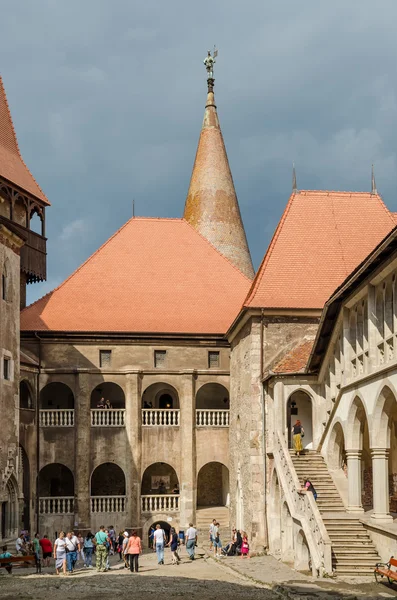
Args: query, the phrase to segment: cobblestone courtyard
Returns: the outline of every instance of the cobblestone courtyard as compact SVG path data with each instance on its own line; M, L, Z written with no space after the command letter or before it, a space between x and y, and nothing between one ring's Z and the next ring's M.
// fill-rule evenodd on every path
M111 559L112 568L109 573L97 574L95 570L86 570L78 567L75 573L70 576L56 576L53 569L44 569L43 575L35 575L33 569L15 569L13 576L5 574L0 576L0 599L43 600L63 600L79 597L89 600L95 600L109 594L119 600L148 597L178 597L205 600L232 599L273 600L285 598L304 600L352 599L397 598L397 591L386 585L380 584L376 585L371 578L348 582L328 580L319 581L298 573L269 556L254 558L250 560L228 559L217 562L204 556L204 551L200 552L196 561L190 562L182 550L182 563L178 566L172 566L169 554L166 555L166 565L158 567L154 553L146 553L141 557L139 574L132 574L121 565L116 558Z

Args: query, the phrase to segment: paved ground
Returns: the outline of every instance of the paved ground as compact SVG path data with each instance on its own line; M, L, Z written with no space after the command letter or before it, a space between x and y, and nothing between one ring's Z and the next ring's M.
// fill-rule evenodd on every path
M68 600L72 598L84 598L84 600L97 600L108 595L119 600L130 600L134 598L184 597L195 600L279 600L284 599L305 600L343 600L385 598L397 598L397 593L386 585L375 585L372 580L360 580L354 583L337 582L329 580L314 580L308 576L298 574L285 565L268 556L242 560L238 558L229 558L216 561L206 557L204 551L199 552L198 560L192 562L187 559L186 552L182 550L183 563L178 566L171 565L170 552L166 551L166 565L158 566L154 553L145 553L140 560L140 574L132 574L121 565L115 556L111 561L112 569L107 573L97 574L95 570L85 570L80 568L70 576L55 576L53 568L44 570L44 575L35 575L31 568L15 569L12 576L5 574L0 575L0 598L11 600Z

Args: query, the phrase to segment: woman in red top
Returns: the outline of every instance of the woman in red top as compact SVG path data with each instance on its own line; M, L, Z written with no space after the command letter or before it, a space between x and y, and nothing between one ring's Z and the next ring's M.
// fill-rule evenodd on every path
M42 539L39 540L39 543L42 549L43 555L43 566L45 566L49 567L50 565L50 560L52 553L53 547L51 541L49 540L47 535L44 535Z
M137 535L136 531L133 531L128 541L127 546L125 552L129 557L130 572L134 572L134 566L135 568L135 572L138 572L138 562L139 556L142 552L142 548L141 539Z

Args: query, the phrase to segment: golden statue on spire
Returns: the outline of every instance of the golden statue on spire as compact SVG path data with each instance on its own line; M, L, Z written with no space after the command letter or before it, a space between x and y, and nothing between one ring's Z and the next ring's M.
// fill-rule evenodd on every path
M214 49L212 55L210 50L208 50L207 56L203 61L207 71L207 79L213 79L213 71L214 65L216 62L216 58L218 54L218 51L214 44Z

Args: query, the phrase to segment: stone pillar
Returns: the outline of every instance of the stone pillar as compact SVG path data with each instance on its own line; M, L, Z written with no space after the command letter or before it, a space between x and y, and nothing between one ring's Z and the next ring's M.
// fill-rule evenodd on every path
M141 428L142 419L141 414L141 373L131 373L126 375L126 411L125 415L127 446L126 450L128 467L126 475L127 479L126 483L127 487L126 491L127 495L127 526L134 528L141 528L140 499L141 477L141 447L142 443Z
M74 473L75 499L74 510L75 514L74 521L79 524L74 527L80 529L90 529L91 525L90 495L91 455L90 449L91 427L90 396L91 392L90 375L86 373L80 373L76 376L75 397L74 413L75 423L74 429L75 435L75 462Z
M192 373L182 375L180 402L181 461L180 486L180 529L186 529L190 521L195 523L196 509L196 488L197 484L196 467L195 432L195 375Z
M376 448L371 450L373 479L373 512L370 518L378 522L392 522L392 517L389 513L389 488L388 465L388 456L389 450L384 448Z
M364 512L362 505L362 493L361 470L361 450L346 450L346 454L348 471L348 503L347 512Z

